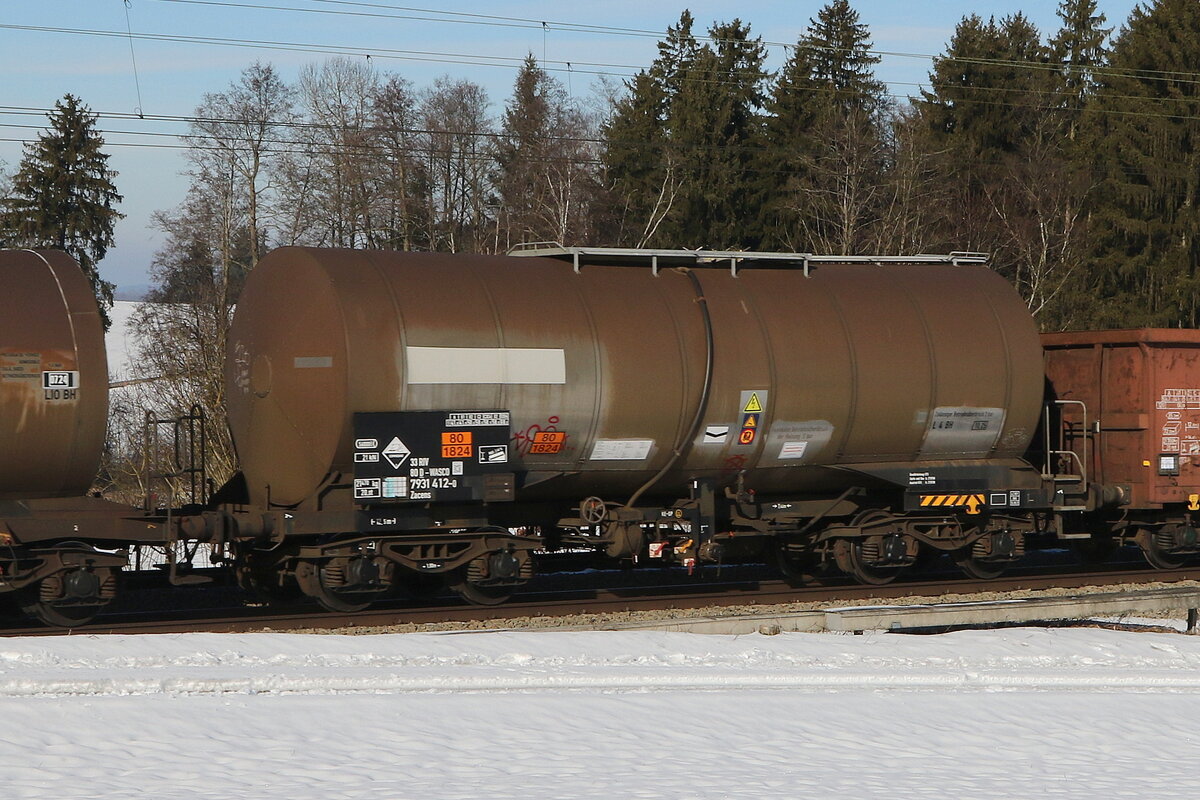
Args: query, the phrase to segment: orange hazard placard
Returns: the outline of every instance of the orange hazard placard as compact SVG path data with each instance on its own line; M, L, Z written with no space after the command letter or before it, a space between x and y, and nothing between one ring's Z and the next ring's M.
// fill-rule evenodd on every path
M458 459L471 458L473 455L473 446L469 444L451 444L441 446L442 459Z
M473 443L473 433L469 431L458 432L441 432L441 445L469 445Z
M529 453L535 455L552 455L562 452L567 435L564 431L537 431L532 436Z

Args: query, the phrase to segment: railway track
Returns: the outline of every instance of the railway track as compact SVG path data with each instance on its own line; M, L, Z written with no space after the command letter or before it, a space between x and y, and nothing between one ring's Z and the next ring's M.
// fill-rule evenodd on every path
M678 575L657 575L653 573L615 573L626 578L620 583L611 575L596 575L593 586L583 588L559 575L548 576L507 604L489 607L467 605L446 595L419 602L389 601L357 614L333 614L310 606L279 607L233 606L227 593L219 603L194 602L192 607L146 611L130 610L105 614L86 627L70 630L47 628L34 623L0 624L0 636L213 632L288 631L456 623L495 627L497 621L706 608L782 605L800 603L845 603L1010 592L1158 584L1200 580L1200 565L1164 573L1133 562L1127 564L1082 567L1065 574L1060 566L1025 567L1021 572L987 581L940 575L881 586L869 586L847 582L843 577L819 579L798 587L773 577L756 577L753 570L733 569L726 580L707 578L702 585Z

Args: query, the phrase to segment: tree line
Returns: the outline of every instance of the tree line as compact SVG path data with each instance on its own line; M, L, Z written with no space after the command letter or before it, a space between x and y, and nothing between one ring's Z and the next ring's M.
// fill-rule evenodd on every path
M337 58L304 67L290 84L270 64L252 63L228 88L203 96L186 136L189 188L181 204L154 218L167 237L152 266L155 300L232 305L246 274L268 248L287 244L463 252L503 252L520 242L857 254L970 250L992 253L992 266L1015 284L1045 329L1150 325L1198 325L1200 76L1179 66L1200 63L1200 6L1191 0L1157 0L1136 8L1116 36L1093 0L1060 0L1058 29L1044 35L1020 12L997 20L966 15L930 69L928 87L911 97L896 97L874 73L880 59L849 0L830 0L809 22L777 72L766 70L766 46L745 21L717 22L700 34L689 11L667 29L652 63L619 87L608 85L597 102L580 102L529 55L498 117L481 85L447 76L422 89L365 61ZM51 132L29 147L0 208L0 245L62 247L83 262L104 302L113 291L94 266L111 246L118 196L87 107L69 95L51 116ZM72 170L81 178L68 191L58 176Z

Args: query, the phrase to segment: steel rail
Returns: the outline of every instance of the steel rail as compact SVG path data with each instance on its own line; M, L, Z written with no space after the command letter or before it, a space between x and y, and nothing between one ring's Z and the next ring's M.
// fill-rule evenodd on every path
M286 631L368 628L445 623L460 623L494 627L496 621L598 614L811 603L839 603L1028 591L1124 586L1200 581L1200 565L1167 572L1132 564L1123 568L1083 568L1067 574L1034 568L1019 575L982 581L958 577L869 586L834 579L797 587L776 579L739 578L700 585L679 583L586 588L543 588L520 595L517 600L495 607L470 606L459 602L446 603L444 598L401 608L395 601L355 614L332 614L309 607L250 607L142 613L128 612L106 614L87 626L72 630L44 628L35 623L0 627L0 636L85 635L148 633Z

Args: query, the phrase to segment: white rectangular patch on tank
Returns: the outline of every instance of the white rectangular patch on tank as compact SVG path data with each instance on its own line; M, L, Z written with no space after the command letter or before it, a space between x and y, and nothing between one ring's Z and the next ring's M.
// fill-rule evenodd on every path
M406 346L407 367L406 378L407 384L566 384L565 351L560 348L475 348Z
M779 460L798 459L803 458L808 445L808 441L785 441L781 447L778 456Z
M936 407L928 419L928 427L920 452L921 457L952 455L962 457L985 457L994 447L1003 429L1005 418L1005 410L1001 408L985 407Z
M784 461L814 463L816 458L832 439L835 427L826 420L791 421L776 421L771 427L768 435L764 456L768 458L774 453L777 460Z
M590 456L590 460L643 460L648 457L654 444L654 440L642 439L629 439L615 440L597 439Z

